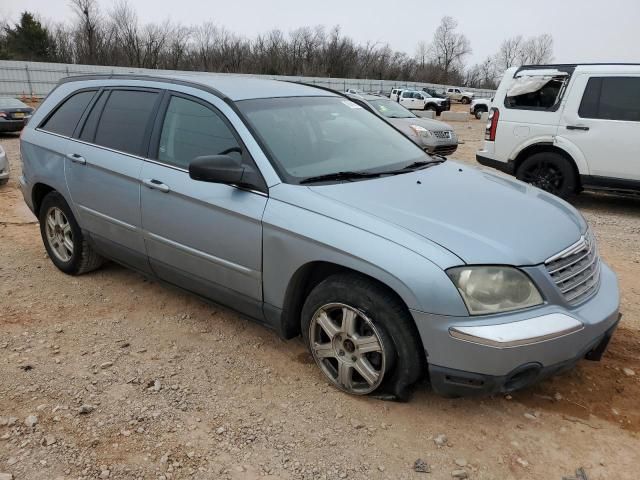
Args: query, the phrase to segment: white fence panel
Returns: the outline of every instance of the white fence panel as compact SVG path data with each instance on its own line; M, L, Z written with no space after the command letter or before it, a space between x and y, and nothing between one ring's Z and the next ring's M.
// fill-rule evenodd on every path
M42 97L48 94L62 78L70 76L92 74L122 74L126 73L139 74L149 74L176 73L175 71L155 70L136 68L35 62L13 61L0 61L0 96L29 96ZM228 74L222 74L256 77L303 82L330 88L337 91L343 91L349 88L353 88L367 92L383 91L388 92L395 87L416 88L431 87L439 90L447 86L427 83L368 79L351 79L316 77L260 75ZM493 96L495 91L469 88L465 89L474 92L478 98ZM206 73L204 72L188 72L192 73Z

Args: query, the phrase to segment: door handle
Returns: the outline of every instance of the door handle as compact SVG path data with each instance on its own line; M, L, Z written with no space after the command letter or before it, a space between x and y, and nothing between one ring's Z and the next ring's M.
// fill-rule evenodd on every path
M79 164L83 165L87 164L85 158L78 154L74 153L73 154L69 154L65 156L73 162Z
M170 192L170 187L156 179L143 179L142 182L147 188L158 190L164 193L166 193Z
M581 126L567 125L566 128L568 130L573 130L588 131L589 129L589 127L585 126Z

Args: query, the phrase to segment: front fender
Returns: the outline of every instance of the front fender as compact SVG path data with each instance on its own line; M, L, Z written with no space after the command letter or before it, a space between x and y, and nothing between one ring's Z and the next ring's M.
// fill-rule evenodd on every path
M444 271L430 260L407 248L392 241L357 227L294 205L270 198L263 219L263 290L264 302L282 310L284 305L287 288L295 273L304 265L314 262L328 262L362 273L376 279L396 292L409 308L425 312L461 316L469 315L458 292Z

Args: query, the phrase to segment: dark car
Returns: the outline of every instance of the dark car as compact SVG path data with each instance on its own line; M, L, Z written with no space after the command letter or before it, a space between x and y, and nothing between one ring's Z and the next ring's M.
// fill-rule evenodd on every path
M445 95L444 91L438 91L432 88L425 87L421 90L434 98L442 99L446 100L441 103L441 108L438 114L442 111L450 111L450 99Z
M21 131L34 111L34 108L30 107L19 100L14 98L0 97L0 132L14 132Z

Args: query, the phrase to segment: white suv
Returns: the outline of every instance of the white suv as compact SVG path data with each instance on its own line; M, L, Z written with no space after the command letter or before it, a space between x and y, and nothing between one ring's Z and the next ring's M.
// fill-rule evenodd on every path
M507 69L495 96L487 125L484 148L476 153L478 162L514 175L518 178L564 198L585 188L621 191L640 191L640 72L640 65L618 64L579 64L574 65L529 66Z

